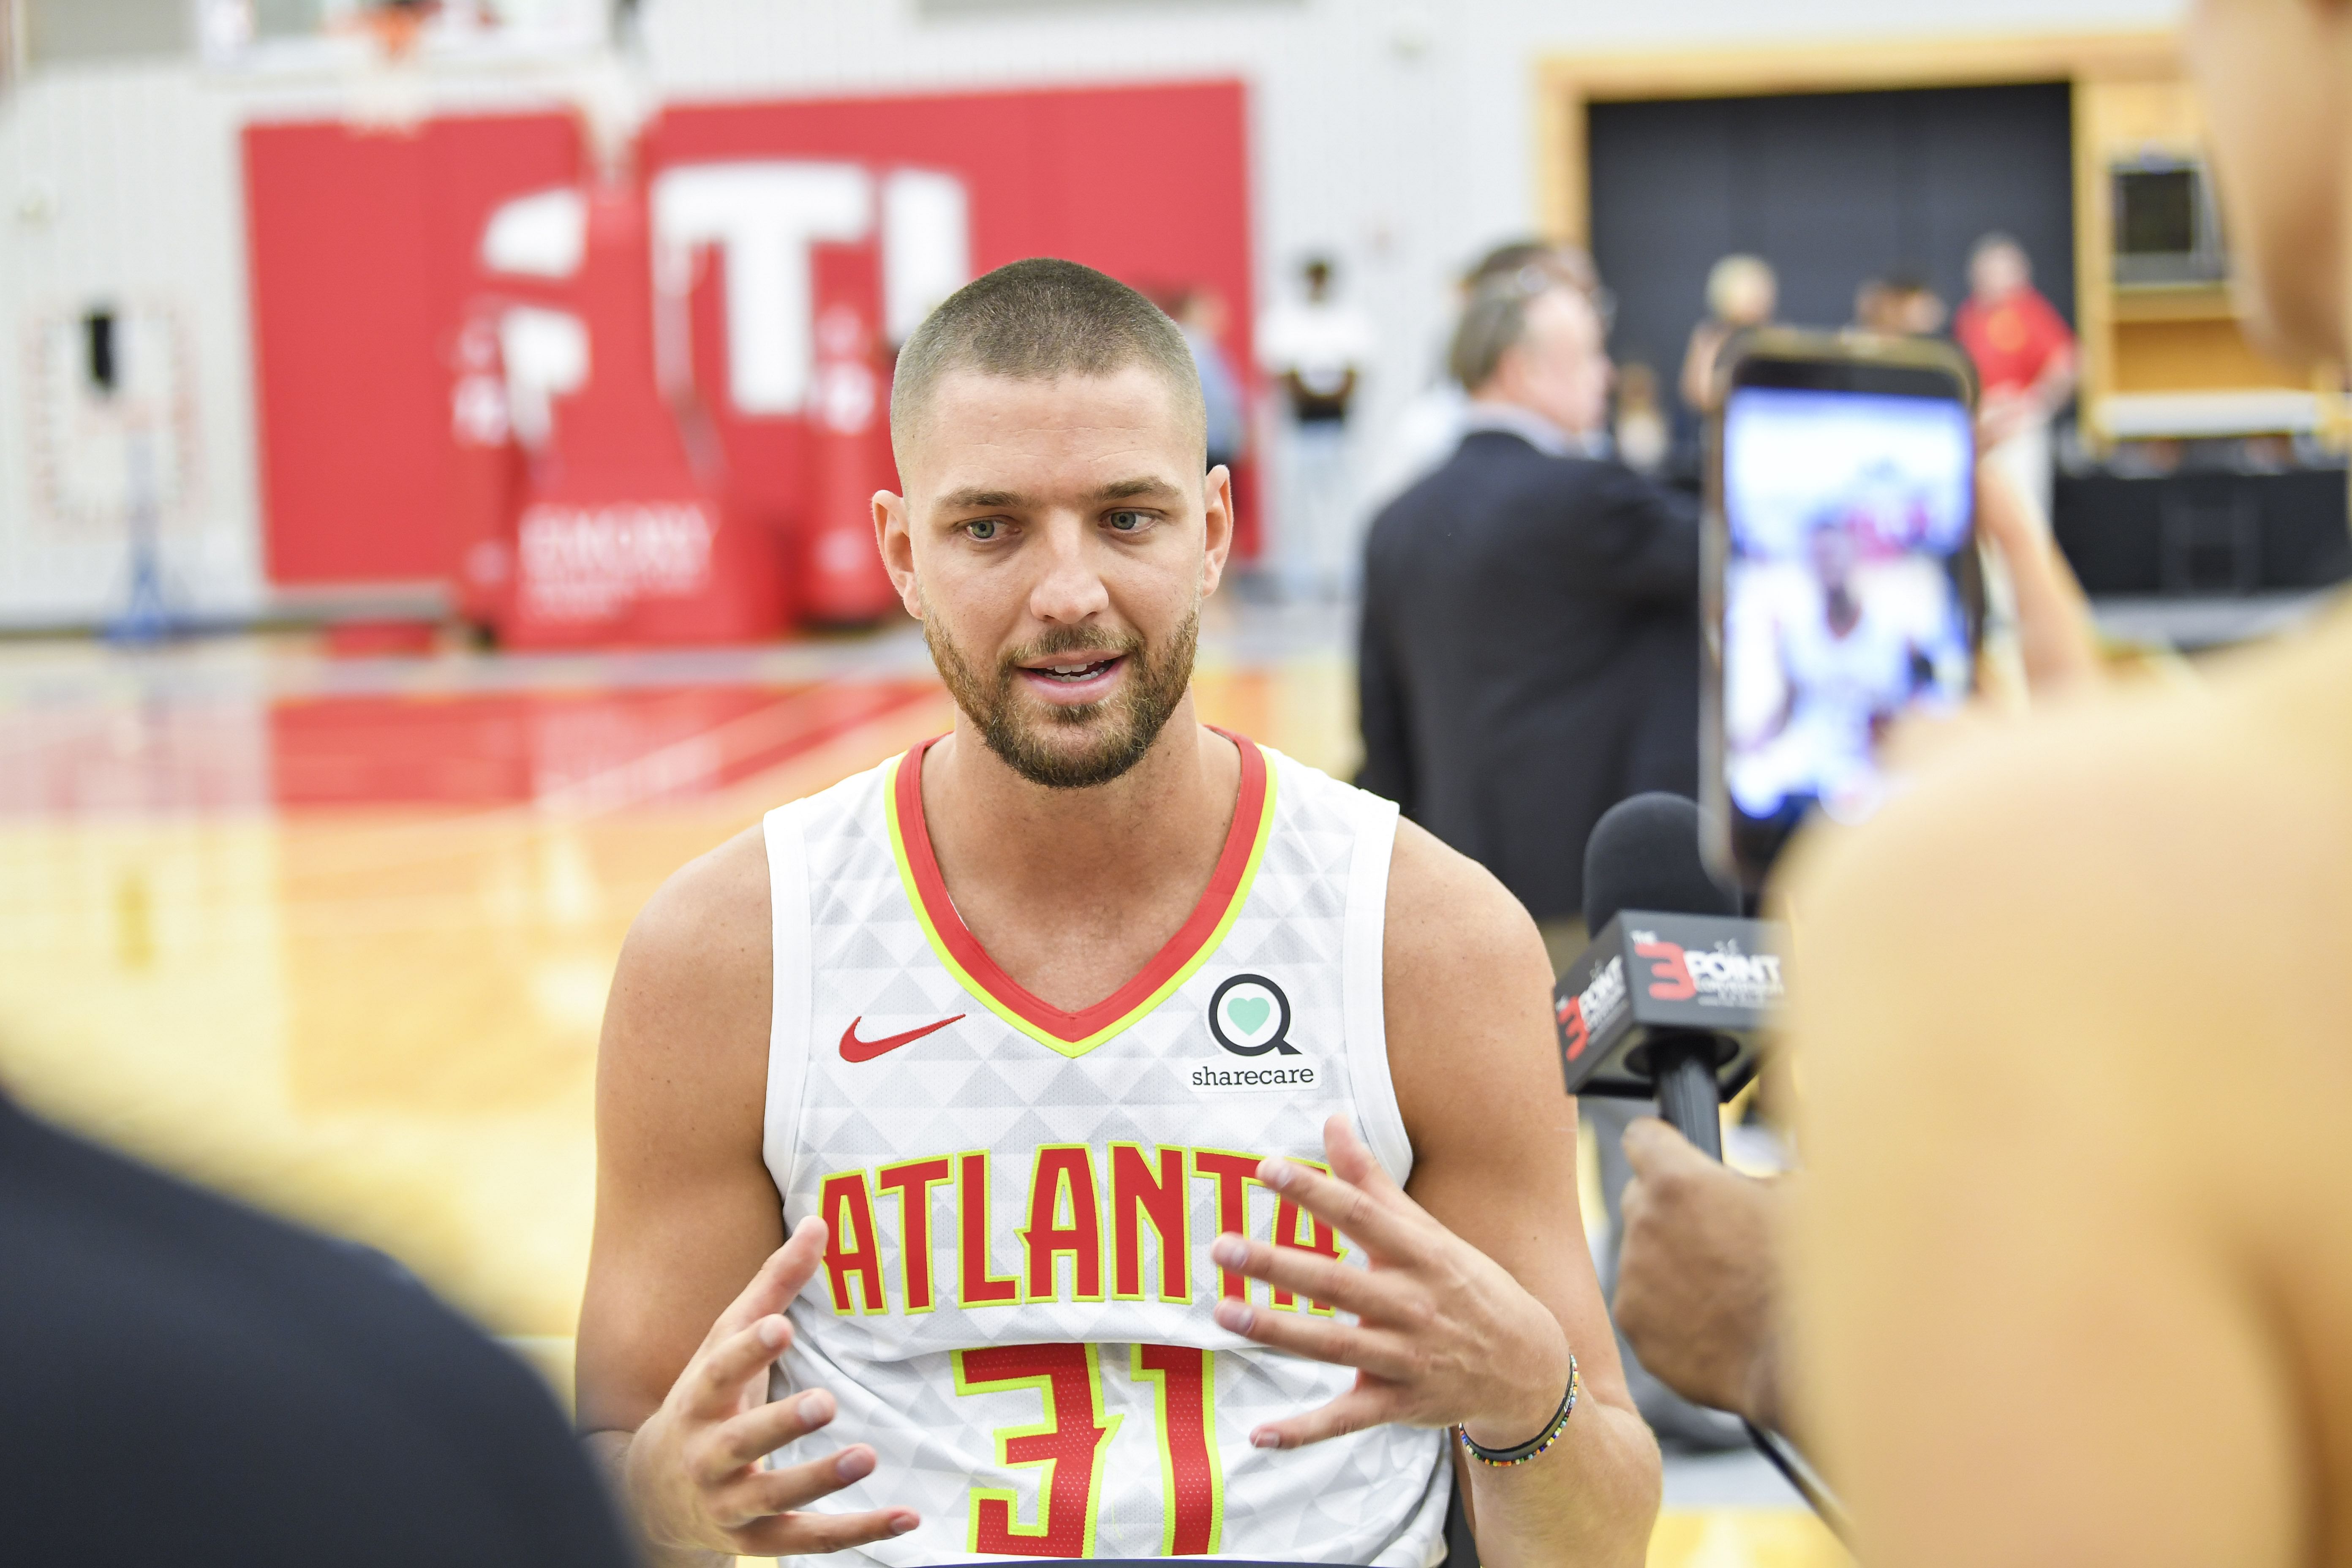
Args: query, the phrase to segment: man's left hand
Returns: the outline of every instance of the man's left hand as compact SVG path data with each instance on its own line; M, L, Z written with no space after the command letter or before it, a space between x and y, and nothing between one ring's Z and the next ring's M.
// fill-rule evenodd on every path
M1635 1175L1622 1197L1623 1236L1613 1311L1620 1329L1645 1366L1676 1393L1696 1403L1734 1412L1768 1427L1781 1426L1774 1318L1778 1304L1773 1229L1781 1196L1773 1185L1738 1173L1700 1152L1664 1121L1643 1117L1627 1127L1622 1146Z
M1318 1253L1223 1233L1210 1249L1213 1262L1310 1301L1332 1304L1358 1321L1272 1310L1228 1297L1214 1309L1218 1324L1260 1343L1358 1371L1355 1388L1316 1410L1254 1430L1250 1441L1259 1447L1293 1447L1391 1422L1426 1427L1462 1425L1475 1442L1501 1448L1540 1434L1553 1418L1569 1383L1570 1348L1559 1320L1500 1266L1441 1225L1391 1181L1342 1116L1325 1125L1329 1176L1283 1158L1267 1159L1257 1178L1368 1253L1370 1269L1352 1268Z

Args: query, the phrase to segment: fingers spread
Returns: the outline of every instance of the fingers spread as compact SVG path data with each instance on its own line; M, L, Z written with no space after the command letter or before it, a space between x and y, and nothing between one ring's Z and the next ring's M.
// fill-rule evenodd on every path
M740 1554L753 1557L789 1557L828 1553L906 1533L918 1526L920 1516L903 1508L853 1514L790 1513L761 1520L732 1533Z
M831 1394L818 1390L771 1402L729 1420L703 1435L689 1459L689 1471L701 1485L717 1485L739 1470L832 1421L837 1410Z
M769 1470L752 1470L736 1479L709 1489L705 1499L713 1519L724 1529L736 1530L770 1516L786 1513L845 1489L871 1474L877 1464L874 1449L858 1444L820 1459Z
M747 1385L778 1357L793 1338L790 1324L782 1315L772 1314L760 1319L704 1351L688 1378L688 1406L692 1414L708 1420L719 1420L734 1415L741 1405Z
M1417 1253L1423 1240L1417 1210L1406 1211L1410 1202L1397 1193L1394 1207L1360 1187L1277 1156L1261 1163L1257 1178L1318 1218L1323 1219L1384 1261L1398 1262Z
M1327 1119L1325 1129L1325 1152L1334 1173L1353 1184L1369 1187L1387 1181L1386 1173L1345 1116L1335 1114Z
M1387 1331L1305 1314L1274 1311L1226 1298L1214 1308L1215 1321L1223 1327L1260 1343L1330 1363L1350 1366L1386 1379L1403 1381L1420 1373L1424 1360L1410 1340Z
M1399 1306L1399 1291L1405 1288L1394 1274L1379 1274L1344 1265L1321 1254L1297 1247L1279 1247L1227 1233L1212 1244L1212 1261L1302 1297L1314 1304L1339 1307L1361 1317L1382 1318Z
M1360 1385L1314 1411L1254 1429L1249 1439L1254 1447L1264 1448L1292 1448L1370 1428L1392 1418L1395 1414L1391 1396L1383 1390Z

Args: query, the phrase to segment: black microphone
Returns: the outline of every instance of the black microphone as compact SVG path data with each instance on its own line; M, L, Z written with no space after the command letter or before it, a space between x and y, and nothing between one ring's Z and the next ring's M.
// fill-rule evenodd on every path
M1783 933L1772 923L1740 918L1740 895L1712 879L1702 858L1699 808L1685 797L1656 791L1622 800L1599 820L1587 843L1584 882L1585 912L1593 941L1559 979L1554 998L1567 1092L1657 1100L1662 1116L1702 1152L1721 1160L1720 1106L1756 1075L1768 1009L1781 999ZM1801 1454L1777 1434L1743 1421L1751 1441L1842 1541L1852 1540L1843 1508Z
M1622 801L1601 818L1587 843L1584 886L1591 944L1559 977L1554 1004L1568 1093L1657 1100L1662 1116L1705 1152L1720 1159L1719 1107L1756 1073L1769 1008L1781 999L1780 932L1769 923L1741 918L1739 894L1714 880L1701 859L1699 810L1685 797L1655 791Z

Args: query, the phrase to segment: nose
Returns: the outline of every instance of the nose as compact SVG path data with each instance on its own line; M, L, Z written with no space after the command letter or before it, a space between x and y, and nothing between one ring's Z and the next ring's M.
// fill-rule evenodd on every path
M1108 605L1108 591L1090 555L1088 532L1083 521L1071 515L1054 518L1045 531L1044 549L1036 553L1042 570L1029 595L1029 611L1041 622L1062 625L1078 625L1102 613Z

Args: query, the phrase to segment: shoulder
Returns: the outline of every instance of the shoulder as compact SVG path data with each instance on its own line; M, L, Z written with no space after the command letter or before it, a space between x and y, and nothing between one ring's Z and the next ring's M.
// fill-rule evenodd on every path
M1278 811L1320 819L1302 826L1318 826L1344 822L1359 835L1391 835L1384 900L1382 969L1384 990L1469 979L1468 967L1499 953L1533 953L1539 967L1544 963L1541 941L1525 907L1485 868L1401 815L1396 804L1261 744L1276 784Z
M1785 903L1806 943L1792 993L1792 1031L1818 1120L1855 1131L1897 1103L1920 1147L2000 1134L2021 1102L2082 1110L2084 1141L2109 1136L2108 1156L2132 1168L2178 1170L2231 1141L2196 1131L2252 1084L2263 1089L2242 1110L2280 1124L2265 1105L2280 1082L2352 1084L2352 1014L2334 986L2316 983L2352 944L2342 889L2352 872L2343 734L2352 728L2352 641L2341 630L2302 649L2261 657L2197 689L2116 699L2063 710L1970 747L1864 827L1805 843L1781 879ZM2272 1146L2303 1145L2282 1122ZM2116 1117L2113 1097L2127 1100L2142 1114Z
M81 1410L165 1406L182 1414L152 1435L154 1507L221 1528L224 1539L259 1540L267 1526L233 1500L255 1497L254 1466L275 1467L326 1511L381 1533L414 1532L418 1501L528 1538L576 1536L583 1562L618 1562L618 1545L553 1402L533 1376L388 1261L290 1226L1 1110L0 1247L26 1270L0 1299L0 1321L11 1343L43 1347L37 1360L12 1368L0 1357L0 1401L21 1419L59 1418L46 1426L61 1474L110 1463L103 1450L120 1436L49 1403L66 1386ZM368 1410L368 1419L347 1431L321 1431L319 1410ZM539 1507L585 1510L577 1521L527 1517ZM449 1532L428 1526L429 1545L450 1549Z
M1539 957L1542 950L1532 919L1524 908L1484 866L1452 848L1418 824L1398 820L1387 897L1387 973L1390 980L1425 981L1454 970L1461 960L1517 944L1522 935Z
M1417 1155L1459 1153L1506 1118L1565 1101L1556 1062L1556 1034L1550 1015L1552 975L1541 938L1528 912L1487 870L1412 822L1399 822L1387 893L1381 980L1389 1060L1398 1103Z
M772 921L769 824L818 852L860 837L844 829L861 814L878 816L880 794L887 777L887 764L856 774L819 793L788 804L682 867L667 879L642 908L625 940L614 991L614 1003L622 1002L625 982L633 994L641 987L707 997L766 997L772 980Z
M1396 1024L1421 1025L1449 1018L1505 1018L1523 1013L1527 996L1548 1005L1551 977L1540 935L1528 911L1484 866L1451 848L1418 824L1400 819L1391 857L1383 940L1383 981L1392 1027Z
M685 994L708 994L712 986L736 991L753 984L764 991L771 964L772 915L768 853L763 825L754 825L688 863L666 880L638 913L625 941L615 984L615 1001L620 1001L623 984Z
M598 1091L599 1156L608 1180L630 1172L658 1172L673 1179L686 1167L755 1155L765 1100L774 983L772 913L764 833L755 825L687 865L664 883L640 912L624 942L607 1003L599 1048Z

